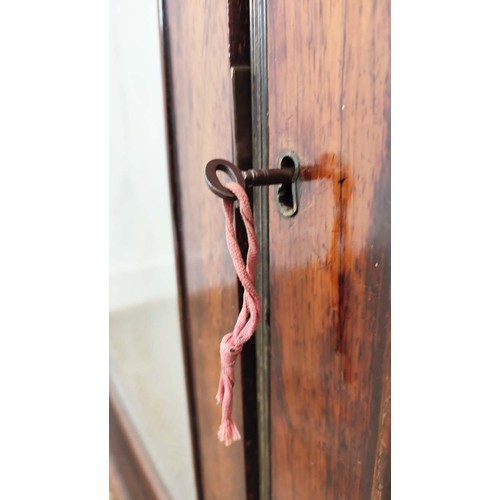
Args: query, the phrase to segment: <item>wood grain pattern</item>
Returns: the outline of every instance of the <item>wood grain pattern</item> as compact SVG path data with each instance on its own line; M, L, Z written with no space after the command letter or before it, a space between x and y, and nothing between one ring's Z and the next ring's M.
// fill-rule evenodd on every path
M278 499L389 499L390 367L389 362L390 268L390 16L388 0L287 2L283 0L268 0L269 152L271 167L282 149L296 150L302 165L299 214L290 220L279 216L271 190L269 219L271 340L271 449L272 497Z
M174 211L181 268L183 319L189 376L193 393L191 403L195 421L196 454L201 478L200 496L208 500L236 500L245 498L245 471L243 443L238 442L227 448L217 440L217 432L220 422L220 408L214 403L220 371L218 346L223 335L230 331L238 312L238 291L236 278L225 243L224 224L221 202L205 186L204 169L207 162L214 158L232 159L231 92L227 3L214 0L201 1L163 0L167 85L167 95L172 176L174 184ZM238 427L243 430L239 370L237 366L236 374L234 414Z

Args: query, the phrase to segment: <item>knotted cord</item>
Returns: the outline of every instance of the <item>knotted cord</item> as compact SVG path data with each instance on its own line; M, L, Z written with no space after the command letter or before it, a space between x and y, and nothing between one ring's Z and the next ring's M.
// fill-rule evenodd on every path
M238 183L229 183L224 186L234 193L239 203L239 207L246 231L248 243L248 250L245 264L238 244L234 224L234 200L223 200L223 205L226 223L226 235L227 245L238 277L244 289L243 304L232 332L225 335L220 343L221 372L216 399L218 403L222 403L222 419L218 434L219 440L228 446L234 441L242 438L232 418L234 378L234 367L238 356L241 352L244 344L250 339L256 328L260 315L260 305L259 298L254 286L254 281L257 262L257 241L252 210L245 190Z

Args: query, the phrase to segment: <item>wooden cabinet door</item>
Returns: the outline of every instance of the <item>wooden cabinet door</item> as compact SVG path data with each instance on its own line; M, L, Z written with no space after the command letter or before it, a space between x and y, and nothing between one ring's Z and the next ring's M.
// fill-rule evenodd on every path
M357 500L390 498L390 23L389 0L334 0L303 2L297 0L201 1L162 0L162 10L171 172L180 270L186 365L188 374L199 493L204 499L322 499ZM260 250L257 284L264 310L254 343L243 350L243 385L237 369L235 408L237 426L244 431L244 438L227 449L216 440L220 411L213 401L219 375L218 342L232 327L239 305L237 281L225 244L221 202L206 188L203 177L205 164L214 157L233 160L234 110L230 73L234 65L250 65L251 74L251 115L252 168L276 168L283 155L293 152L300 161L297 214L289 218L278 210L275 187L254 189L252 193Z
M207 500L244 499L255 481L246 484L246 471L252 469L245 461L244 447L256 451L256 444L244 439L227 448L217 440L217 432L220 422L220 409L215 400L220 371L219 343L222 337L231 330L238 313L239 301L238 283L225 243L224 221L222 202L207 189L204 178L205 164L213 158L225 158L233 162L233 126L231 66L249 64L248 29L248 5L241 1L199 0L160 0L168 128L173 206L177 240L185 361L189 388L192 432L199 497ZM235 385L234 413L236 423L241 431L247 428L247 422L243 422L240 371L238 366ZM247 35L240 35L245 27Z
M390 498L390 413L390 61L390 17L388 0L321 1L305 2L282 0L267 0L267 13L268 161L273 168L282 151L293 150L300 158L299 211L292 219L279 215L272 188L269 198L269 376L270 496L274 499L369 499Z

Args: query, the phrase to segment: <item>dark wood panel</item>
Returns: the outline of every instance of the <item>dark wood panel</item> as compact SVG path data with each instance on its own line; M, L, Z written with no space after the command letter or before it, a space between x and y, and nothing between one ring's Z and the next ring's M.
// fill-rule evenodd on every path
M271 165L282 149L296 150L302 164L299 213L292 220L279 216L271 190L269 219L271 342L271 461L273 498L310 499L323 498L350 499L389 498L389 398L390 176L389 140L390 98L389 0L291 2L268 0L269 121L269 156Z
M229 52L228 3L214 0L201 1L163 0L164 22L170 157L176 232L179 249L183 325L188 376L192 393L191 410L194 415L195 452L199 476L200 496L208 500L234 500L245 498L245 470L243 444L238 442L227 448L217 440L217 432L220 422L220 409L214 401L220 372L219 343L222 336L231 330L238 313L238 291L236 277L226 248L221 203L207 188L204 181L204 169L207 162L214 158L232 159L231 103L232 99ZM243 429L241 403L240 371L238 366L236 372L234 407L235 420L239 428ZM246 48L240 47L239 51L235 49L235 57L240 57ZM239 17L238 11L232 11L232 16Z
M249 35L250 31L249 20L249 0L227 0L228 8L229 40L230 62L230 66L250 66L250 42Z

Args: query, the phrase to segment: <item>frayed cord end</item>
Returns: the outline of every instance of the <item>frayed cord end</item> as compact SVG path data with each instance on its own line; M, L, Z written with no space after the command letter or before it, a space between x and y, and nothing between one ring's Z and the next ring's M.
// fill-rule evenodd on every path
M228 446L235 441L240 440L241 436L235 424L232 419L227 419L222 422L219 428L218 435L219 441L224 442L226 446Z

